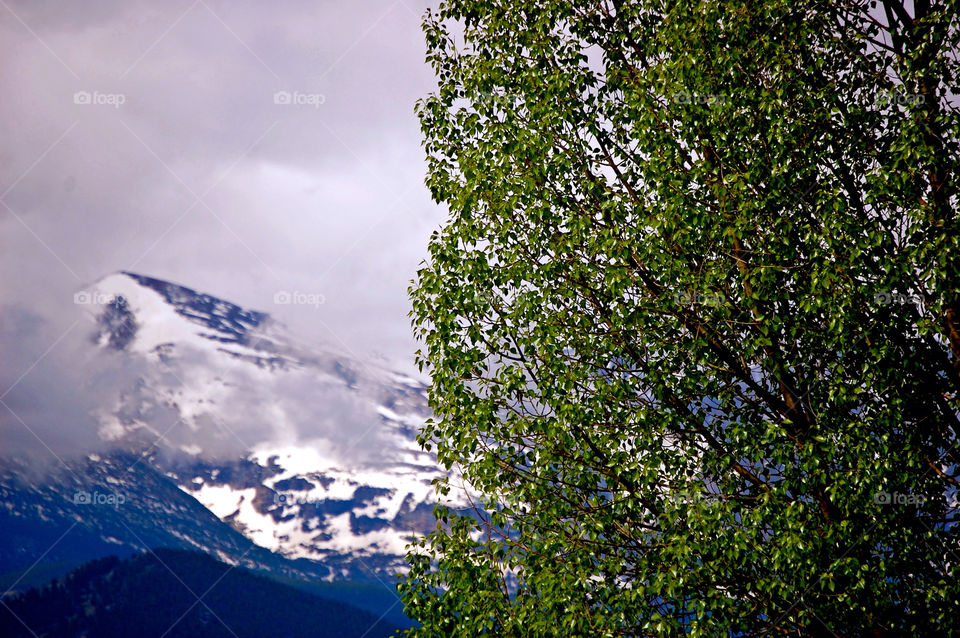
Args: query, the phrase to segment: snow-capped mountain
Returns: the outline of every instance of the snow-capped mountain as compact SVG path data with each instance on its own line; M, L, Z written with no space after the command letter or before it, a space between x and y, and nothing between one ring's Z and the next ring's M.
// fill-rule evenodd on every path
M316 560L331 568L328 578L354 577L356 573L391 572L403 566L404 547L411 534L432 529L433 480L442 474L434 458L415 443L416 429L429 416L423 382L330 350L297 344L284 327L269 316L166 281L126 272L111 275L77 294L78 306L87 311L93 345L126 373L120 390L95 412L101 439L112 448L135 452L136 461L161 473L219 518L259 546L288 558Z
M95 454L69 459L38 476L27 460L5 458L0 466L0 580L0 591L12 582L41 585L62 566L68 568L91 559L113 554L124 555L160 547L203 551L229 564L240 565L277 576L308 581L332 578L336 566L304 561L290 561L256 545L218 518L179 487L176 482L136 454L115 449L109 454Z

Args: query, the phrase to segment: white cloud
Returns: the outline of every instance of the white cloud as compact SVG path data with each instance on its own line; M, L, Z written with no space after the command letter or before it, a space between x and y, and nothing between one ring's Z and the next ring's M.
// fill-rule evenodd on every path
M422 186L423 162L412 102L430 90L433 80L423 61L423 39L418 28L424 3L404 2L178 3L98 3L96 8L48 2L8 4L29 30L8 12L0 25L7 71L0 78L0 133L6 141L0 155L0 191L12 212L0 206L1 268L0 294L5 302L51 319L65 296L110 272L129 269L173 280L266 312L277 311L302 332L368 357L374 350L407 367L414 346L408 331L406 287L425 251L427 236L443 217ZM321 309L273 306L273 294L279 288L322 292L328 301ZM320 107L274 104L276 90L315 92L325 96ZM123 96L122 102L76 103L76 92Z

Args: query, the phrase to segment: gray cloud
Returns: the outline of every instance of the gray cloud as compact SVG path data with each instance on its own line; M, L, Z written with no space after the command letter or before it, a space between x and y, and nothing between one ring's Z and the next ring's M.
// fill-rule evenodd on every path
M0 133L5 141L0 153L0 343L3 363L0 393L14 385L3 401L52 448L70 450L94 427L86 414L140 372L124 363L86 360L89 323L70 327L79 315L72 294L110 272L129 269L180 283L277 316L309 340L328 343L363 358L376 355L402 369L413 370L406 288L442 215L422 185L424 167L413 103L434 86L430 70L423 64L422 1L238 3L216 1L60 3L30 0L0 6L0 51L5 63L0 79ZM37 443L25 425L0 405L4 449ZM274 304L274 295L281 290L323 295L323 305ZM276 91L312 96L319 106L275 103Z
M378 373L370 366L336 359L337 353L320 354L323 360L308 360L304 366L271 372L247 363L225 367L229 356L180 342L162 365L140 352L119 351L97 344L99 329L94 316L73 303L64 303L57 314L46 318L17 306L0 306L0 394L0 449L3 455L27 455L53 465L76 454L97 451L116 445L116 436L123 434L122 444L167 455L201 450L204 458L232 458L266 443L288 446L317 445L342 466L379 464L394 445L385 429L376 427L381 420L374 407L383 400ZM343 381L324 370L337 363L355 368L356 391L349 391Z
M0 447L5 455L19 455L33 451L41 451L37 458L52 462L69 456L79 450L89 450L98 447L96 411L120 395L135 378L146 371L141 362L121 359L113 353L93 348L91 324L75 314L75 309L63 303L61 315L45 317L20 307L7 305L0 307L0 357L4 363L0 371Z
M412 102L430 90L432 78L424 63L419 23L424 4L407 2L178 3L98 3L95 8L40 2L10 3L0 19L5 58L0 125L6 144L1 157L5 208L0 207L4 301L47 315L46 297L66 295L108 273L127 268L180 282L278 315L313 338L339 344L364 357L377 350L393 360L408 360L413 347L408 332L406 287L425 251L426 238L442 217L422 186L423 162ZM321 308L274 307L271 300L278 289L323 293L327 302ZM324 96L319 106L274 103L275 91ZM73 97L82 91L103 103L76 104Z

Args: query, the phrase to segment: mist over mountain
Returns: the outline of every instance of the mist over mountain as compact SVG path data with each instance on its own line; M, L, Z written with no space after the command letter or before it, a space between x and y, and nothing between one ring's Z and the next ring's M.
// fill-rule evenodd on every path
M7 442L0 465L1 520L8 534L0 544L0 574L18 575L45 553L45 560L68 567L109 553L130 554L161 546L201 550L225 561L285 577L306 580L359 580L391 586L411 536L432 529L435 498L431 482L444 472L415 441L417 428L429 415L422 381L335 351L302 344L271 316L177 284L135 273L115 273L76 293L72 307L76 316L58 346L18 382L12 381L0 430ZM4 327L16 333L16 322L32 320L7 311ZM10 341L21 360L36 343Z

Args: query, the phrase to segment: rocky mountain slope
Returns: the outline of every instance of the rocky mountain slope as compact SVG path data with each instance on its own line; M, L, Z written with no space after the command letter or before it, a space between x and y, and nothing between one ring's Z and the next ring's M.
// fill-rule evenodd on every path
M20 547L8 539L0 547L0 570L10 573L26 566L51 538L30 538L32 526L49 518L49 530L71 529L60 543L61 550L75 543L95 550L64 553L64 561L92 557L111 546L129 551L160 545L199 549L230 563L257 564L275 572L298 571L309 578L387 580L403 566L404 547L411 535L432 529L434 493L430 482L442 474L433 457L418 448L415 429L429 416L423 382L330 350L301 344L267 313L254 311L183 286L133 273L117 273L76 294L77 308L86 313L92 348L113 366L117 391L103 399L95 414L98 426L97 452L71 460L41 481L9 459L0 464L0 512L6 530L22 530Z

